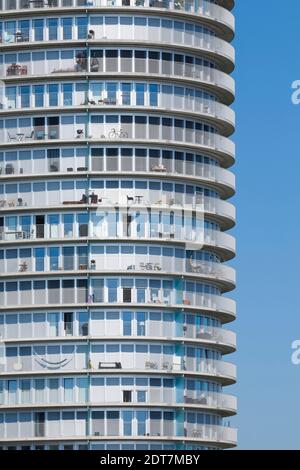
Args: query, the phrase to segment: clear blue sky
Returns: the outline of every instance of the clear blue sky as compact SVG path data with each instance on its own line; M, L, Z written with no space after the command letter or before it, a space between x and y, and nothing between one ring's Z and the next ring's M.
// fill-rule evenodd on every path
M237 100L235 106L237 117L237 130L234 138L237 145L237 163L234 169L237 176L237 195L233 200L237 206L238 224L234 232L237 238L238 256L234 264L238 274L238 287L233 296L238 302L238 320L235 325L238 335L238 352L230 357L238 363L238 385L232 388L239 397L239 413L237 418L231 419L231 426L237 425L239 429L239 449L300 449L300 366L291 365L291 342L300 337L300 105L296 106L291 104L291 83L300 78L300 0L236 0L236 37L235 42L237 61L235 76L237 83Z

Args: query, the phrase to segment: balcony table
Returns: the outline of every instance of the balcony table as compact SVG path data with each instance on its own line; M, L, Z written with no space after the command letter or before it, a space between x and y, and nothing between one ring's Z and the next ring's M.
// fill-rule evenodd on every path
M24 239L25 237L25 232L21 230L22 231L8 231L4 232L5 236L11 236L13 237L8 239Z
M122 366L120 362L104 362L100 361L98 367L99 369L103 368L107 368L109 369L113 368L120 369L122 368Z
M140 204L143 197L143 195L136 195L135 198L135 202L139 204Z
M29 40L29 38L24 35L25 34L20 31L17 31L15 34L14 32L15 42L24 42Z
M50 4L45 0L29 0L28 4L26 4L26 8L29 8L30 6L30 4L32 4L34 8L44 8L42 7L47 6Z

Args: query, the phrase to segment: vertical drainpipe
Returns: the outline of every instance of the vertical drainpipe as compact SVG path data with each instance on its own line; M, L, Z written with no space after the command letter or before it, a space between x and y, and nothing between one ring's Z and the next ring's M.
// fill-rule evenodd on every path
M86 42L87 69L86 72L86 83L87 85L85 93L86 113L85 135L87 152L87 183L88 189L90 185L90 176L89 172L91 167L90 166L91 161L90 156L90 147L89 138L90 134L89 121L90 115L88 106L89 92L89 81L90 59L90 51L89 44L90 43ZM87 385L88 389L87 396L88 405L87 408L87 432L88 436L91 436L91 410L90 405L91 403L90 398L91 376L90 372L91 356L91 344L88 336L87 343L87 355L88 359L87 368ZM88 205L87 210L88 216L87 247L87 296L90 292L90 275L89 271L90 267L90 244L89 240L90 230L90 211ZM89 28L89 20L90 16L86 8L87 28L87 33ZM88 305L87 310L89 322L89 329L90 327L90 317L91 319L90 311L89 302ZM88 448L90 451L90 440L87 441ZM88 328L88 335L90 335L90 331ZM90 200L88 197L88 204Z

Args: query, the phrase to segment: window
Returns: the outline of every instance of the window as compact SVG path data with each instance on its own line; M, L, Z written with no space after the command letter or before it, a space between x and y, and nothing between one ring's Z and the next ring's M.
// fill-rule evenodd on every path
M136 90L136 105L139 106L144 106L145 102L144 103L145 92L145 88L146 88L145 84L139 83L138 82L135 86Z
M130 336L132 333L132 312L124 312L123 315L123 335L126 336ZM123 287L123 294L125 289ZM129 289L130 291L131 293L131 289Z
M131 301L131 288L125 287L127 288L123 288L123 302L126 303L131 303L132 299ZM127 326L128 328L128 325Z
M111 82L106 84L107 97L109 105L110 104L116 104L116 97L117 87L117 83L113 82Z
M132 85L129 83L123 83L122 82L121 87L122 105L130 105L131 103L131 93Z
M119 434L119 421L120 413L117 411L107 411L107 435L114 436L120 435Z
M108 302L117 302L118 287L119 283L118 279L109 279L107 280L108 296Z
M88 378L84 377L77 379L78 401L81 402L86 402L88 399L89 389Z
M159 89L158 85L152 84L150 84L149 87L149 102L150 106L158 106L158 93Z
M45 435L45 412L37 412L34 414L35 430L35 437L44 437Z
M64 331L66 336L71 335L73 335L73 312L66 312L63 314L64 326Z
M52 18L47 20L48 32L48 39L51 40L57 40L58 38L57 31L58 33L58 19L54 18Z
M17 381L15 380L8 380L7 383L8 400L8 404L11 405L17 404Z
M72 378L65 378L63 384L64 382L64 402L69 402L69 403L74 401L74 379Z
M107 171L117 171L118 169L118 149L116 148L107 148L106 151L106 167ZM109 181L108 184L110 183Z
M43 41L44 37L44 33L43 30L44 30L43 26L44 24L44 20L40 19L34 19L33 22L34 40L37 41Z
M44 395L45 389L45 380L43 379L35 379L34 381L35 399L35 403L43 403L45 399Z
M123 417L123 432L125 436L131 436L132 434L132 426L133 412L131 411L123 411L122 415Z
M88 334L88 313L86 312L80 312L78 315L78 325L79 335L82 336L87 336Z
M33 88L33 92L34 106L37 107L43 107L44 105L44 85L34 85Z
M30 107L30 86L21 86L20 89L21 107L21 108L25 108Z
M48 249L49 265L50 270L58 270L59 268L59 248L57 247L52 247Z
M15 87L7 87L6 90L6 95L7 105L8 109L12 109L16 108L17 104L17 87L13 86Z
M63 106L71 106L72 104L72 97L73 85L68 83L66 84L62 84L63 102Z
M86 237L88 234L88 215L86 214L78 214L77 217L78 229L79 233L79 237Z
M58 336L59 334L59 314L57 313L48 313L49 331L49 336Z
M93 301L101 303L104 302L104 280L102 279L92 279L91 281L92 291Z
M137 335L140 336L145 336L145 326L146 314L143 312L137 312Z
M51 378L50 380L49 378L49 399L50 403L58 403L59 401L59 379L55 378ZM53 359L52 360L53 362Z
M20 381L21 397L21 402L22 404L31 403L31 387L30 380L26 379Z
M77 19L76 17L77 34L77 38L80 39L87 39L87 17L78 17Z
M35 270L38 271L44 271L45 267L44 268L45 252L45 248L36 248L34 249L35 265Z
M137 303L145 303L146 291L147 284L147 280L145 279L137 279L136 282L136 287Z
M64 236L65 237L69 237L73 235L73 229L74 219L74 215L72 214L64 214L63 217Z
M144 390L138 390L137 393L137 400L138 402L142 402L145 403L146 401L146 391Z
M62 22L63 35L63 39L66 40L72 39L72 18L62 18L61 22Z
M48 94L49 106L58 106L58 85L56 84L51 84L47 86L48 90Z
M126 403L132 402L132 391L130 390L123 390L123 402Z
M146 434L146 426L147 412L145 411L138 411L136 412L137 426L137 434L140 436L145 436Z
M102 411L92 411L91 415L92 417L92 434L96 436L104 435L104 412Z

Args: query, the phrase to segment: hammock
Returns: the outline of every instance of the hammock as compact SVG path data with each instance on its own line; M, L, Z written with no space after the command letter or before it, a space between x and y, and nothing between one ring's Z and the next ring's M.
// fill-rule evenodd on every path
M63 360L55 362L48 361L48 360L44 358L39 356L34 350L33 352L36 357L35 356L35 360L39 363L38 364L42 366L42 367L53 368L53 369L63 367L70 363L73 357L69 358L71 359L65 358Z

